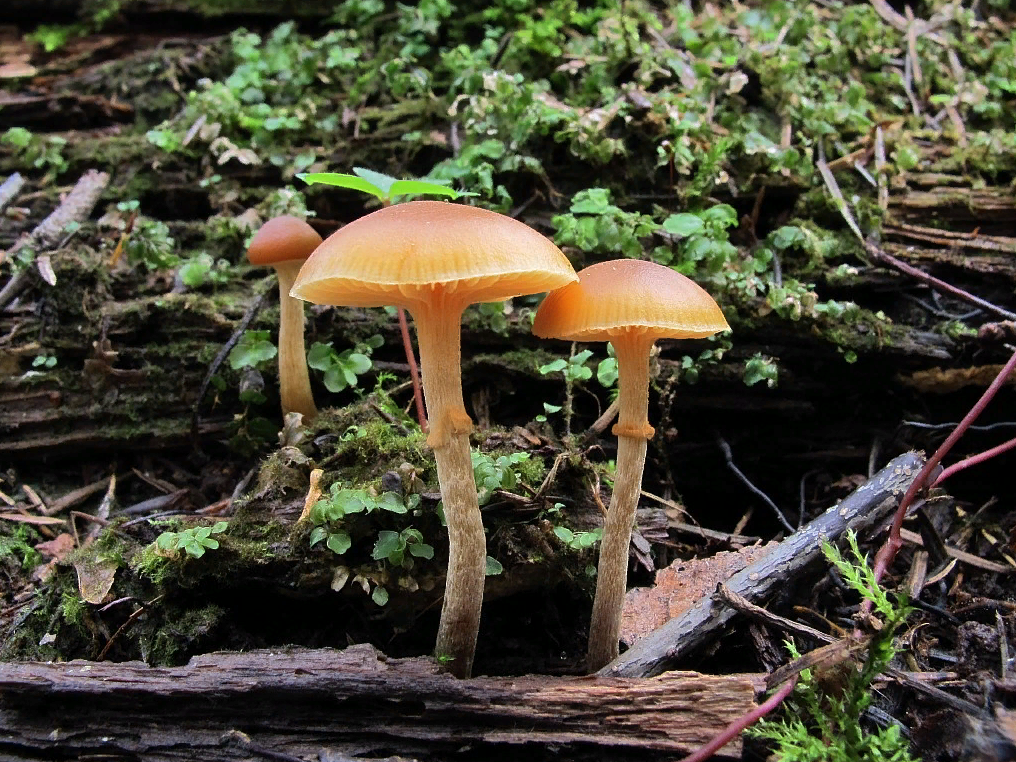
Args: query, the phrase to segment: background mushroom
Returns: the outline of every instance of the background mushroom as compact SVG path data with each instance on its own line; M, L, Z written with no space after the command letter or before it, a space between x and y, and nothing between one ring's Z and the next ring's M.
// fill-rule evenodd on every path
M703 338L730 328L717 304L700 286L670 268L650 262L626 259L595 264L578 273L579 280L549 294L538 310L533 327L535 336L580 341L611 341L618 363L620 412L618 422L612 429L618 440L614 487L603 532L586 665L590 671L599 669L618 655L622 605L626 587L628 551L646 456L647 441L655 433L648 420L649 358L653 343L660 338Z
M318 414L310 386L304 342L304 305L289 294L301 266L314 249L322 242L321 236L303 220L290 216L280 216L267 221L255 235L248 248L248 260L255 265L272 265L277 272L280 292L280 321L278 350L280 397L284 416L290 412L302 413L305 422L309 422Z
M433 201L417 201L381 209L347 225L325 240L300 270L292 295L317 303L367 307L390 305L405 307L415 320L430 429L427 441L434 451L449 536L449 561L436 649L437 656L448 658L451 671L462 678L471 673L484 586L486 547L470 456L469 437L473 425L463 405L460 360L460 325L462 312L470 303L495 301L556 288L577 278L567 259L553 243L529 227L509 217L479 208Z

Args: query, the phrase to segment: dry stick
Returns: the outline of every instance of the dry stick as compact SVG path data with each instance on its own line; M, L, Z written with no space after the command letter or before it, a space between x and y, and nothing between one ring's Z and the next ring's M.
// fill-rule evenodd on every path
M82 222L88 218L109 181L109 174L88 169L63 200L58 208L43 220L31 233L24 235L6 252L0 252L0 264L6 256L15 254L25 247L40 245L47 247L52 246L58 242L64 234L66 226L73 222ZM12 276L0 292L0 310L4 309L17 295L27 283L31 267L24 267Z
M15 172L6 179L0 186L0 212L17 196L24 184L24 178L19 173Z
M825 159L822 141L818 141L816 165L843 218L870 256L877 261L891 266L939 291L944 292L1001 316L1009 320L1016 320L1016 314L939 279L889 254L873 243L865 239Z
M261 308L269 290L263 290L250 306L242 317L232 335L213 360L204 378L195 402L192 414L191 429L191 436L196 451L199 447L200 405L218 369Z
M962 289L945 282L887 253L871 242L864 242L865 249L869 255L878 261L887 264L935 289L946 293L1003 317L1008 320L1016 320L1016 314L972 294Z
M732 450L724 438L716 432L715 437L723 453L727 466L750 491L761 499L771 508L778 520L788 532L795 532L794 528L788 521L779 507L761 490L752 483L733 461Z
M821 555L822 540L834 541L848 529L859 531L878 523L895 508L897 499L905 493L924 463L922 455L911 452L897 457L840 503L789 536L765 557L734 575L725 584L731 591L749 600L764 598ZM601 670L600 675L642 677L658 674L696 649L715 641L716 636L737 612L727 606L717 606L711 598L706 598L678 617L667 622Z
M917 477L910 485L897 510L887 539L876 555L874 566L874 580L879 581L902 545L901 530L907 510L917 496L925 487L931 475L938 468L939 464L969 427L979 416L1011 374L1016 367L1016 351L981 397L926 463ZM870 601L865 600L862 604L862 611L870 611Z

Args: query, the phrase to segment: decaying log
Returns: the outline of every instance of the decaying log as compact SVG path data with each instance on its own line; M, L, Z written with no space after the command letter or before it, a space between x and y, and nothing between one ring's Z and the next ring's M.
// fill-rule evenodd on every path
M692 750L753 705L754 681L748 676L709 676L679 671L644 680L595 677L526 677L454 679L429 659L389 659L367 644L340 651L328 649L215 653L196 657L183 668L153 668L140 663L29 663L0 665L0 757L30 760L100 755L109 759L182 760L286 759L400 755L418 759L490 759L516 753L526 744L525 756L540 760L548 749L555 759L570 758L581 751L585 758L639 752L640 758L669 757ZM724 754L739 755L739 742L725 747Z
M818 517L782 541L779 546L760 560L732 576L726 583L727 588L750 601L763 599L820 556L822 540L836 540L849 529L860 531L882 520L894 509L924 464L923 456L911 451L895 458L863 485L838 504L831 507ZM600 675L635 677L659 674L670 665L713 639L738 612L707 597L680 616L671 620L640 641L600 671Z

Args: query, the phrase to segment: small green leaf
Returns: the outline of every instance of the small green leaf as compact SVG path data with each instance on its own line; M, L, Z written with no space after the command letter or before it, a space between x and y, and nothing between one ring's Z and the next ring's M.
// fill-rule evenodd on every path
M335 362L335 353L330 343L315 342L307 353L307 363L309 367L318 370L327 371Z
M431 545L424 543L415 543L408 546L408 550L412 556L428 559L432 559L434 555L434 550Z
M449 187L431 182L416 180L397 180L390 186L389 193L391 197L410 194L415 194L445 196L455 199L465 195L477 195L472 193L466 194Z
M156 541L156 547L161 550L166 551L177 549L179 537L178 533L166 531L159 535Z
M379 606L385 606L389 600L389 592L383 587L378 586L373 591L371 596L374 603Z
M398 514L405 514L408 510L402 499L398 494L391 492L385 492L378 498L378 507L387 511Z
M255 367L262 362L275 358L277 354L277 348L268 339L269 335L268 331L245 331L239 342L234 346L229 355L230 366L236 370L246 367Z
M603 188L589 188L576 194L570 207L571 214L602 214L612 209L610 202L610 190Z
M667 232L673 235L684 238L704 232L705 226L701 218L693 214L688 213L672 214L663 222L663 229Z
M503 565L496 559L488 555L486 558L485 572L485 576L496 576L501 574L504 570Z
M394 183L398 182L397 178L367 168L359 167L354 167L353 172L355 176L364 180L370 183L382 191L382 198L390 198L392 194L391 189Z
M800 228L795 226L782 226L773 233L772 240L775 247L782 250L804 242L805 238L804 234Z
M398 552L402 549L404 542L398 533L390 530L383 530L378 533L378 538L372 552L372 559L379 560L387 559L391 555Z
M348 385L344 371L342 367L338 365L331 365L325 371L323 381L327 389L334 393L342 392Z
M371 369L372 365L370 358L363 354L354 352L349 354L346 360L348 369L353 373L359 375L367 372Z
M323 184L355 190L371 195L383 200L386 198L384 190L364 179L353 175L337 173L300 173L295 176L308 184Z
M351 538L346 532L338 531L329 534L327 539L326 546L336 554L341 555L348 551L351 546Z
M312 531L310 535L309 542L310 546L312 547L328 537L328 530L323 526L317 526Z
M563 371L567 366L567 360L560 358L540 367L539 372L544 375L554 372Z
M597 379L602 386L607 388L611 387L618 381L617 359L610 357L601 361L597 367Z
M575 536L573 532L567 528L562 526L555 526L553 530L555 535L561 540L567 544L569 544L573 541Z

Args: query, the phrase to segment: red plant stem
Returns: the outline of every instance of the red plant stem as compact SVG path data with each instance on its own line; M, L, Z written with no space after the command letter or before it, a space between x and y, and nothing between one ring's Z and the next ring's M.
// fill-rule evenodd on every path
M907 275L923 282L935 289L949 294L1009 320L1016 320L1016 313L1011 312L935 277L887 253L871 243L866 243L865 248L869 255L877 260L890 265Z
M412 383L415 405L418 419L421 429L424 433L428 433L428 424L424 407L420 377L409 332L408 323L405 310L400 307L397 311L401 334Z
M900 536L903 522L909 507L917 496L925 487L925 483L954 445L983 411L1016 368L1016 354L1015 352L981 397L926 463L903 497L897 510L887 539L876 555L874 569L875 580L879 581L902 545L902 541Z
M791 694L797 682L799 676L795 675L788 680L764 702L751 711L734 721L710 741L685 758L680 762L701 762L708 759L717 751L724 746L745 729L756 722L778 706Z
M937 486L952 475L971 466L979 464L1007 451L1016 447L1016 437L1004 443L960 461L944 469L932 485Z
M428 433L429 428L424 406L421 380L410 335L405 309L398 307L397 313L404 350L409 369L418 421L423 433ZM387 207L391 205L391 198L387 195L381 199L382 207Z

